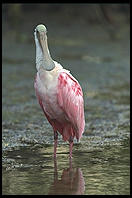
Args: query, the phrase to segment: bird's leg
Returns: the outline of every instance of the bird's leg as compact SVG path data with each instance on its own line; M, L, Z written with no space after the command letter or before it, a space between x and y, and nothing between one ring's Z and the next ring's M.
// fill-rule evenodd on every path
M69 157L71 161L72 158L72 153L73 141L73 137L71 136L69 140L70 145L69 146Z
M56 159L56 153L58 140L58 135L57 131L54 131L54 159Z

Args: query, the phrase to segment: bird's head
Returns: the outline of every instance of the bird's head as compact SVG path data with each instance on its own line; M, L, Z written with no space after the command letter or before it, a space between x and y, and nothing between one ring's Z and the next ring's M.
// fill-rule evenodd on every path
M40 37L45 36L46 36L47 31L46 27L42 24L39 25L38 24L35 30L38 36L39 35Z
M38 25L37 26L35 29L36 34L38 39L40 43L40 45L42 41L45 40L45 39L47 36L46 37L47 31L46 27L42 24L40 24Z
M47 31L46 27L42 24L38 25L37 24L36 30L39 32L43 32L47 33Z

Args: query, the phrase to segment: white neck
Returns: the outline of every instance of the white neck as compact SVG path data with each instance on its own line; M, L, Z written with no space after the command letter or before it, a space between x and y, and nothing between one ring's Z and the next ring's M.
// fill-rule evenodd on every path
M35 38L36 50L36 67L38 71L41 68L46 69L44 70L50 71L55 67L54 64L54 63L50 55L50 53L48 47L47 41L47 37L46 35L43 41L43 46L41 46L36 34L36 31L34 34Z

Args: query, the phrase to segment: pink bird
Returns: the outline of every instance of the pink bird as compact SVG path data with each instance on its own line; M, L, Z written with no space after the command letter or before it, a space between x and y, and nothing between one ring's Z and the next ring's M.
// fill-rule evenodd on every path
M42 109L47 119L51 125L53 129L54 133L54 157L56 158L57 143L58 137L58 131L62 136L64 141L69 141L69 155L72 159L72 153L73 141L74 137L79 141L84 131L85 123L84 112L84 108L83 93L81 87L76 79L71 75L69 71L65 69L57 62L52 59L48 48L47 37L47 31L45 25L38 25L35 30L34 34L35 38L36 50L36 62L37 74L35 78L35 82L34 85L37 98Z

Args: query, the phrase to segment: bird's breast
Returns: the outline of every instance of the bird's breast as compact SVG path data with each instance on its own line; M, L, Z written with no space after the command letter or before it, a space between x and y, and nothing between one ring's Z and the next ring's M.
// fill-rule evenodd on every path
M36 88L38 94L41 99L43 106L44 110L48 115L51 119L58 119L63 115L63 111L62 110L59 106L57 100L57 93L58 85L57 87L58 81L58 76L56 75L53 76L53 75L42 73L37 73L36 82L35 88Z

